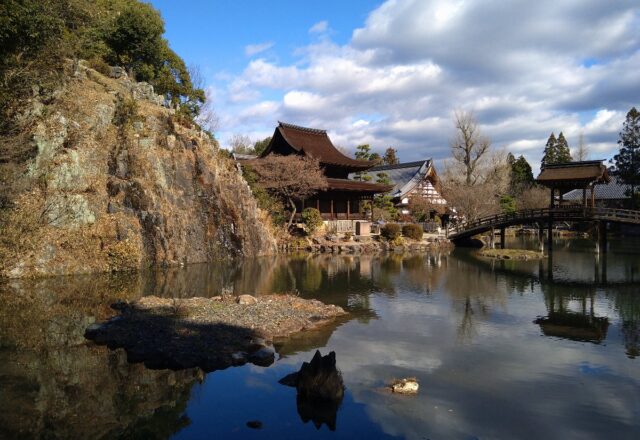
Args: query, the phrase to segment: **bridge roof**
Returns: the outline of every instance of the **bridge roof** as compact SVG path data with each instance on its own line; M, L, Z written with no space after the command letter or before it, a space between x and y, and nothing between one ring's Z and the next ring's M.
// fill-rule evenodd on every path
M544 168L536 180L541 184L550 187L567 187L582 188L590 184L597 184L608 183L610 180L607 170L607 166L603 165L601 160L588 161L574 162L548 165Z

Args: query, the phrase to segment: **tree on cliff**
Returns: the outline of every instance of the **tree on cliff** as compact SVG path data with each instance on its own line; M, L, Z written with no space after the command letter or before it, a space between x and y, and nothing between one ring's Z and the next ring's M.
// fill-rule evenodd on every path
M636 187L640 185L640 112L634 107L629 110L623 124L623 128L619 135L618 143L620 147L619 151L612 160L614 167L613 174L617 176L625 184L630 186L630 193L632 205L635 209L635 193Z
M291 209L291 213L287 225L290 228L296 213L296 207L295 202L308 198L327 187L327 180L323 173L318 160L311 157L292 155L286 156L270 155L265 158L253 161L249 165L258 177L258 184L274 196L286 202Z
M62 83L62 75L65 59L89 59L89 64L104 73L108 73L108 63L117 64L133 71L135 80L146 81L153 85L158 93L163 94L174 104L180 104L181 113L190 118L197 116L205 99L204 90L194 85L184 62L169 46L167 40L163 38L164 24L160 14L150 4L137 0L3 0L0 4L0 132L19 131L14 117L26 101L26 97L34 93L34 85L38 86L35 92L44 95L51 92Z

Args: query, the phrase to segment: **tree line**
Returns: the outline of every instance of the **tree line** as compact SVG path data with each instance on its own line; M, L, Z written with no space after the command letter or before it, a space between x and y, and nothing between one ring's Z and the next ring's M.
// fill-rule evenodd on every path
M548 203L548 193L535 183L531 167L522 154L517 158L511 153L492 150L489 138L483 135L473 114L465 111L457 111L454 115L455 133L451 140L451 157L445 164L443 175L443 194L449 205L455 207L466 219L472 219L502 211L506 213L513 212L518 209L528 209L545 207ZM634 106L627 114L618 141L619 150L609 162L610 166L609 173L618 177L618 182L629 186L630 207L636 207L636 187L640 185L640 114ZM557 137L551 133L544 148L541 164L541 170L550 165L572 162L571 148L561 131ZM589 154L582 133L579 138L579 145L575 151L577 160L587 160Z

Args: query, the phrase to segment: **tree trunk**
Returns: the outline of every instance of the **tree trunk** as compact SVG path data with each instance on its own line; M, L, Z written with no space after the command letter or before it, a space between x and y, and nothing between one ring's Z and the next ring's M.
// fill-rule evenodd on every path
M288 198L289 203L292 208L292 213L291 215L287 226L287 230L290 228L293 222L296 212L296 208L295 204L291 198Z

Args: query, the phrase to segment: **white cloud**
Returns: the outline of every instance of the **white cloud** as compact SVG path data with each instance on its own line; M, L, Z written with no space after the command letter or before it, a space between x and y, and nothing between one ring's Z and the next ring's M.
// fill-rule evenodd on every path
M250 57L268 50L274 46L274 42L266 42L262 43L250 45L245 46L245 55L249 56Z
M339 46L327 38L295 50L293 63L281 63L260 58L251 61L240 75L225 81L218 109L231 132L272 130L278 119L327 129L336 143L352 149L364 141L381 150L391 145L397 148L401 159L407 161L425 157L440 159L448 155L448 140L452 134L451 113L454 108L474 110L483 129L497 147L506 147L526 157L536 169L549 133L563 131L572 147L577 144L579 133L584 132L586 143L603 156L611 156L616 148L617 133L629 108L640 103L640 89L637 85L637 73L640 69L640 6L634 1L602 2L598 0L570 1L505 1L389 0L371 13L362 27L354 30L351 41ZM311 33L327 31L328 23L321 21L310 29Z
M314 24L309 30L309 33L313 33L311 34L318 33L324 33L329 29L329 25L327 21L323 20Z

